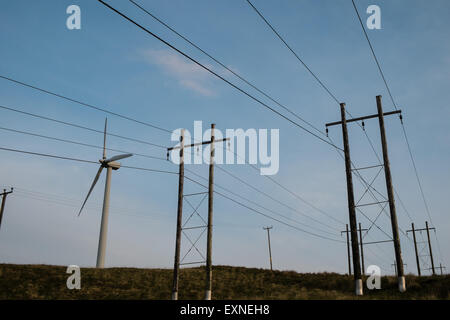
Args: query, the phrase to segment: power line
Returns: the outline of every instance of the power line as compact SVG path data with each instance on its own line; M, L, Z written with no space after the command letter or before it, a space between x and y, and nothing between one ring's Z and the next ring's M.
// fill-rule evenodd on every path
M38 156L45 157L53 158L62 160L66 160L87 163L94 164L98 164L98 162L97 161L93 161L82 159L64 156L55 155L46 153L42 153L10 148L0 147L0 150L8 151L12 152ZM174 174L178 174L178 172L168 171L156 169L149 168L145 168L129 166L122 166L120 167L138 170L156 172L161 173Z
M343 225L345 225L346 224L337 219L330 214L319 208L296 193L288 188L284 186L272 177L267 175L262 176L264 177L284 190L313 209L333 220ZM245 161L245 164L249 165L251 168L258 172L260 172L260 168L246 161L245 157L241 157L238 153L234 152L232 153L237 156L239 158ZM229 151L226 147L224 146L225 151ZM334 150L339 153L337 149ZM330 141L330 142L334 144L334 143ZM239 178L238 181L240 180Z
M346 242L342 241L322 236L308 231L297 227L280 220L269 215L259 211L232 198L225 195L216 191L213 192L247 209L265 217L280 223L284 225L288 226L297 230L323 239L341 243L345 243ZM188 177L185 175L184 177L189 180L205 188L207 188L208 187L204 185L193 179Z
M104 147L85 143L76 141L49 136L39 134L28 131L23 131L9 128L1 127L0 126L0 130L23 134L46 139L72 144L88 147L99 149L103 150ZM166 159L165 158L149 155L131 152L118 149L111 148L105 147L105 150L122 153L133 153L133 155L153 159L166 161Z
M254 5L248 0L246 0L248 3L252 8L269 27L284 44L291 52L297 59L307 70L316 80L322 87L332 98L338 105L340 102L336 97L328 88L308 66L291 47L284 39L275 29L270 23Z
M40 134L34 132L18 130L4 127L0 127L1 131L2 130L18 133L61 142L79 145L93 148L102 149L103 147L72 140L58 138ZM7 110L50 121L74 127L103 134L102 131L90 128L76 124L51 118L36 114L27 112L13 108L0 105L0 108ZM155 144L133 138L122 136L116 135L111 133L107 133L107 134L129 140L136 142L142 143L149 144L153 146ZM277 182L271 178L272 181L281 187L302 200L303 201L318 210L320 210L299 196L295 194L288 189ZM166 159L159 157L143 154L131 152L132 153L138 156L160 160L166 161ZM120 149L107 148L107 150L118 152L122 152L129 153L131 151L119 150ZM256 166L251 165L254 169L259 170ZM141 170L146 170L143 168L137 168ZM316 220L306 215L304 215L314 220ZM326 214L326 213L321 210L322 213ZM333 216L327 215L331 217Z
M338 146L333 145L328 141L288 117L276 110L272 107L265 103L246 91L209 68L176 47L141 25L126 15L114 8L108 4L101 0L96 0L133 24L153 37L166 45L183 56L196 64L216 77L229 85L243 94L279 116L325 143L333 147L342 151Z
M284 105L264 91L260 89L253 83L246 79L238 73L232 69L227 66L222 62L204 50L192 41L185 36L181 34L172 27L153 14L143 7L132 0L129 0L130 2L148 15L185 41L205 55L238 78L245 83L285 110L287 111L301 121L308 125L319 133L324 134L321 130Z
M358 10L354 0L352 0L353 7L356 14L360 23L362 29L371 51L374 59L378 68L380 74L387 90L395 110L398 110L397 105L394 99L390 88L388 84L378 59L376 55L372 44L365 28ZM431 216L428 204L423 190L422 185L415 162L414 158L405 127L404 126L402 117L400 116L403 134L406 142L409 154L414 170L416 178L424 204L426 211L432 225L434 225ZM437 242L438 242L437 236L436 238Z
M230 172L219 166L217 166L218 169L237 180L259 193L272 200L299 214L306 217L331 229L336 231L337 229L326 224L309 216L298 210L282 202L263 191L246 182L242 179L238 177Z
M144 125L164 132L171 133L171 131L161 127L139 120L108 110L104 108L93 105L76 99L41 88L7 77L3 75L0 75L0 78L26 87L31 88L50 95L58 97L71 102L99 111L130 121Z
M233 191L229 189L219 185L215 182L214 185L221 189L235 196L261 208L284 218L291 221L307 227L315 230L321 232L328 234L333 235L333 233L317 228L310 226L291 218L281 214L273 210L263 206L254 201L244 197ZM186 168L185 169L186 171L200 178L205 181L208 181L208 179L198 174L193 171ZM325 225L325 224L318 222L321 224Z
M323 83L318 77L310 68L299 56L286 41L280 34L264 16L249 0L246 0L253 9L268 26L290 51L297 59L308 71L337 103L339 104L339 101ZM371 147L379 162L381 163L380 157L378 155L370 138L367 133L361 125L357 122L358 126L362 129ZM353 118L353 117L346 109L346 113ZM330 138L330 143L335 144L331 140ZM356 174L362 178L358 172ZM364 178L361 180L365 182ZM375 188L372 189L376 190Z
M1 109L7 110L18 113L37 118L69 126L89 131L102 134L103 136L104 132L103 131L76 124L71 122L63 121L53 118L48 117L33 113L28 112L14 108L9 107L0 105ZM164 149L168 148L165 146L133 138L107 132L107 135L142 144L148 145L159 148Z
M62 139L54 137L38 134L33 132L17 130L8 128L0 127L0 130L4 130L12 132L17 133L33 136L46 139L54 140L60 142L73 144L100 149L104 148L102 147L84 143L71 140ZM304 224L294 219L287 217L272 210L262 206L253 201L243 197L234 192L215 183L216 186L230 193L264 209L271 212L283 217L284 218L305 226ZM265 193L255 188L255 190L259 192L273 200L293 210L298 211L271 197ZM148 157L159 160L164 161L168 161L163 158L150 156L143 154L133 154L144 157ZM299 212L301 214L313 220L330 228L335 229L303 213ZM109 150L124 153L130 153L130 151L107 148ZM145 168L139 168L127 166L121 166L127 168L143 170L148 170ZM331 234L329 232L309 226L307 226L318 231ZM207 179L193 172L192 170L186 169L188 171L205 180ZM221 167L220 169L226 172L233 177L236 177ZM240 179L239 181L244 183L247 185L249 185ZM153 169L149 170L153 172Z
M352 0L352 3L363 31L368 43L374 59L377 65L379 71L381 75L394 107L396 111L397 110L397 106L395 102L390 89L387 82L375 52L371 42L366 31L360 15L358 10L355 4L354 0Z

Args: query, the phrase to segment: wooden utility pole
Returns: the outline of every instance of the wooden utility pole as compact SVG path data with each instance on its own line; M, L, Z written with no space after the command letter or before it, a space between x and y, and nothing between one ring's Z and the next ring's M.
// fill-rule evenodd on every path
M349 236L348 224L346 224L346 233L347 247L348 263L349 271L349 275L351 275L352 274L351 265L350 247Z
M415 230L414 223L411 224L412 228L411 230L407 230L406 233L411 232L412 232L413 236L414 245L416 258L416 262L417 266L418 276L421 276L420 262L419 257L418 249L417 247L416 234L415 234L417 230Z
M352 176L351 166L350 149L349 144L346 118L345 103L341 103L340 106L341 111L342 127L345 161L346 174L349 215L351 238L352 249L353 265L355 285L355 291L356 295L363 295L363 289L361 272L360 257L359 252L357 230L357 225L355 207L354 194Z
M208 213L207 234L207 245L206 268L206 285L205 300L211 300L212 284L212 234L213 212L213 201L214 169L214 161L215 151L214 144L215 138L214 134L215 124L211 124L211 131L210 152L209 175Z
M205 299L210 300L211 298L212 280L212 234L213 202L213 196L214 192L213 188L214 182L214 143L219 142L228 141L230 138L226 138L217 140L214 137L214 132L215 124L211 124L211 140L203 141L186 145L184 139L184 129L182 129L180 139L180 145L175 147L171 147L167 149L167 155L169 159L169 152L175 150L180 149L179 180L178 200L177 223L176 243L174 269L174 274L172 294L172 300L178 300L178 281L180 265L206 263L206 288ZM188 195L183 195L184 171L184 149L208 144L211 144L209 169L208 208L208 219L207 226L203 226L188 228L183 228L182 222L183 218L183 205L182 205L184 197L185 197L201 193L196 193ZM180 256L181 238L183 230L201 228L207 227L207 248L206 261L184 263L180 263ZM191 242L193 248L196 242Z
M428 223L428 221L426 221L426 227L429 250L429 253L431 261L431 264L432 274L435 275L435 269L433 256L431 243L430 238L429 230L433 229L435 228L429 228Z
M381 95L378 95L376 98L380 131L385 173L386 185L389 203L390 213L391 220L392 232L394 243L395 254L397 266L399 292L405 292L406 288L400 242L399 235L397 218L395 206L395 201L390 168L390 164L388 154L387 143L384 122L384 116L382 106Z
M431 268L425 270L432 270L433 275L435 275L435 269L433 256L430 238L429 231L432 230L436 230L434 227L430 228L427 221L425 223L426 227L421 229L415 229L414 227L414 223L412 223L412 229L410 230L405 231L408 232L412 232L413 234L414 241L416 253L416 260L418 268L418 274L421 275L420 270L419 261L419 257L418 253L417 248L415 233L417 232L426 231L427 233L427 237L429 250L429 254L431 261Z
M441 275L443 275L443 269L446 269L446 267L442 266L442 264L441 262L439 267L440 269Z
M398 265L398 277L399 291L402 292L406 291L406 287L403 266L397 221L393 191L392 180L390 169L385 130L384 123L384 117L388 115L401 114L401 110L399 110L383 113L381 101L381 96L376 97L378 113L371 115L345 120L345 104L341 104L341 116L342 120L337 122L327 123L326 127L337 125L342 125L344 144L344 150L346 163L347 185L347 190L350 215L350 224L352 244L352 253L358 252L358 257L353 256L354 268L359 259L358 244L356 229L356 222L353 189L351 178L351 164L348 143L347 123L361 121L368 119L378 118L379 122L383 155L386 183L388 194L391 222L396 261ZM355 280L361 280L360 271L358 276L358 270L355 269ZM358 206L363 206L380 204L382 202L375 202L377 203L360 205Z
M362 274L365 274L365 270L364 255L363 246L362 231L366 231L369 229L362 229L361 224L360 222L359 224L359 238L360 242L361 256L362 270Z
M272 260L271 250L270 233L270 229L274 228L273 227L273 226L269 227L263 227L264 230L267 230L268 242L269 255L270 263L270 267L271 271L273 271Z
M359 241L361 253L361 260L362 270L362 274L365 274L365 268L364 257L363 248L362 231L366 231L369 229L362 229L361 224L360 222L359 225L359 229L356 230L359 232ZM349 274L351 274L350 254L349 235L348 237L349 232L348 228L348 224L346 224L346 229L345 231L341 231L341 235L342 233L346 233L347 237L347 250L348 258L349 270Z
M7 195L13 193L13 188L11 188L10 191L6 191L6 189L3 190L3 193L0 194L2 197L2 201L0 209L0 227L1 229L1 225L4 211Z
M172 300L178 300L178 284L179 280L180 258L181 239L182 231L182 218L183 198L184 176L184 129L182 129L180 137L179 166L179 177L178 200L177 217L176 240L175 252L174 265L173 284L172 293Z

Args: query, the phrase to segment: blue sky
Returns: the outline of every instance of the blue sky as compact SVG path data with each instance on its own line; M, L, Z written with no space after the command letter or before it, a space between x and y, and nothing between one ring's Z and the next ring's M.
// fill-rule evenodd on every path
M220 128L280 128L280 170L274 179L342 222L348 221L344 163L333 148L297 128L194 65L189 61L95 1L59 1L23 1L5 2L0 5L0 74L172 130L182 127L192 130L194 120L202 120L206 130L212 121ZM437 264L447 262L450 224L447 213L450 173L448 169L449 146L448 129L449 110L450 50L448 20L450 5L447 0L419 1L361 1L355 1L365 21L368 5L379 4L382 14L382 29L368 31L397 103L401 109L441 247L432 238ZM82 217L75 216L97 170L96 166L1 151L0 186L16 186L16 192L9 197L0 235L0 262L76 265L95 266L104 181L102 176ZM339 120L339 107L306 71L243 0L223 1L145 1L139 3L215 57L321 129L326 122ZM385 111L393 109L356 17L350 0L255 1L254 4L268 19L355 117L376 112L375 95L382 94ZM106 266L172 267L176 217L177 176L122 169L113 173L111 210L106 261ZM346 245L316 238L260 216L223 198L215 196L213 264L268 267L266 235L262 227L271 224L274 268L309 272L326 271L346 272ZM341 241L339 231L346 228L306 205L247 166L234 166L224 168L280 201L328 225L319 224L265 197L217 170L216 183L310 227L325 230ZM102 130L105 114L0 79L0 105L67 121ZM422 227L428 219L419 191L398 117L386 119L392 171L395 187L416 225ZM103 144L101 135L24 116L2 109L0 113L0 127L26 131L98 145ZM102 155L99 150L31 137L0 129L2 147L69 156L97 161ZM112 0L109 3L198 60L258 97L257 93L126 1ZM169 134L109 115L108 122L110 132L167 146L172 145ZM356 126L350 126L352 159L359 167L374 165L377 161L362 131ZM385 273L392 272L393 248L389 243L366 249L367 264L379 264ZM165 150L109 137L108 147L165 157ZM127 165L176 171L176 166L163 161L134 157L123 161ZM68 30L66 9L71 3L81 7L81 30ZM416 272L413 249L410 241L402 236L403 255L409 272ZM366 131L381 154L377 121L366 121ZM409 229L411 221L397 200L399 224L403 231ZM390 221L382 215L376 223L390 234ZM369 240L384 240L385 234L373 227ZM332 139L341 146L340 128L330 129ZM188 166L206 178L207 166ZM355 180L355 198L359 198L364 190ZM364 214L372 218L378 215L376 208L368 208ZM364 228L371 225L360 213L357 218ZM199 190L198 186L186 183L186 193ZM383 175L374 185L384 191ZM365 176L369 181L377 171L367 171ZM199 211L206 217L206 201ZM185 203L185 217L192 213ZM204 237L198 242L204 247Z

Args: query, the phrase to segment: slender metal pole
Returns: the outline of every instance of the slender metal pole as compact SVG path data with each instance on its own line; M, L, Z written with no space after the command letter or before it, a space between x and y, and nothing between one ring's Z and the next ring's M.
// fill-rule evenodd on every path
M111 177L112 167L108 165L107 168L107 172L105 186L102 216L100 234L99 239L97 259L97 268L104 268L105 255L107 239L108 224L109 212L110 190Z
M208 213L207 241L206 274L206 285L205 300L211 300L212 284L212 237L213 215L213 199L214 171L214 161L215 149L214 142L215 138L214 134L215 124L211 124L211 136L210 153L209 176Z
M432 269L432 274L435 275L435 269L433 256L431 244L429 230L428 221L426 221L426 227L428 242L429 249L429 253L431 261Z
M418 276L421 276L421 271L420 266L419 255L418 251L416 238L415 231L414 223L412 223L412 229L414 244L415 249L416 261L417 266Z
M346 224L346 232L347 248L348 261L349 275L351 275L352 274L351 263L350 245L349 239L349 235L348 224Z
M270 263L270 267L271 271L273 271L272 258L271 250L270 233L270 229L274 228L272 227L265 227L262 229L267 230L268 242L269 255Z
M182 128L180 138L180 148L179 155L180 159L179 168L179 177L178 200L177 219L176 238L173 279L172 300L178 300L178 283L179 279L180 257L181 240L182 226L183 190L184 182L184 130Z
M363 295L363 290L360 261L357 231L357 225L355 207L352 176L351 165L350 152L346 119L345 110L345 103L341 103L340 106L341 111L342 127L344 148L347 188L348 201L349 215L351 235L352 249L353 265L355 285L355 291L356 295Z
M364 258L363 247L362 232L361 223L359 223L359 238L360 242L361 256L362 270L362 274L365 274L365 269Z
M384 118L382 106L381 96L380 95L376 97L380 130L381 140L383 155L385 173L386 185L388 196L392 229L394 246L396 260L399 292L406 292L406 286L404 274L404 270L402 258L400 242L399 235L397 218L395 206L395 201L390 168L390 164L388 154L387 143L384 122Z

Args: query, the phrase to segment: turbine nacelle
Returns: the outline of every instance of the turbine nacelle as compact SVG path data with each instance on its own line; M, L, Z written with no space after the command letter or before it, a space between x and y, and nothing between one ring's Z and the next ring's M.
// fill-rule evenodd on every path
M121 164L115 160L118 160L130 157L134 154L123 154L121 155L114 156L108 159L100 159L99 161L102 167L106 167L104 168L110 167L114 170L118 170L120 168Z

